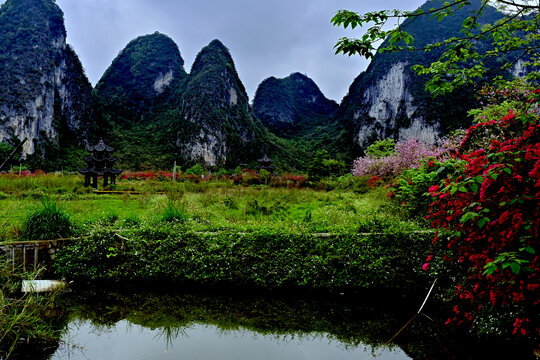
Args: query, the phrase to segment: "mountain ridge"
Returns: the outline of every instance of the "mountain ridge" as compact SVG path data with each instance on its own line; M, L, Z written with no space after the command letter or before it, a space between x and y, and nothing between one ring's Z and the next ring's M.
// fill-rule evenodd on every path
M58 146L77 146L87 141L89 130L93 125L93 113L91 97L92 88L85 74L82 65L73 49L66 42L66 33L62 10L51 0L7 0L0 8L0 77L0 142L15 143L25 138L29 140L23 145L23 156L37 166L42 166L48 161L43 154L54 152ZM60 158L62 165L68 160Z

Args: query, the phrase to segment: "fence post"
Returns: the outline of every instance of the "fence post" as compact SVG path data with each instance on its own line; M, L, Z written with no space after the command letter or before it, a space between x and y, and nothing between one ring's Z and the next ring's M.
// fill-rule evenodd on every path
M34 271L38 270L37 269L38 259L38 246L36 243L34 246Z
M26 249L26 245L23 245L22 249L23 253L23 272L26 272L26 255L27 251Z

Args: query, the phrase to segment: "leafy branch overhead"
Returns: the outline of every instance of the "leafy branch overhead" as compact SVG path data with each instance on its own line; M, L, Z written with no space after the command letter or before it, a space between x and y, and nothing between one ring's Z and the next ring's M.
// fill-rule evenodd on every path
M477 79L483 78L488 72L486 63L505 59L498 71L510 69L521 61L521 65L528 68L528 79L533 80L540 78L536 70L539 66L540 14L540 3L536 0L455 0L449 1L431 0L415 11L392 10L383 10L361 14L347 10L340 10L330 21L335 26L355 29L359 26L366 29L361 38L341 38L335 45L336 54L357 55L370 59L378 52L413 51L431 51L438 48L443 51L438 60L426 65L417 64L413 67L416 73L428 75L430 79L426 84L426 89L435 96L448 93L461 86L471 84ZM459 34L435 41L420 41L407 31L410 24L427 18L433 21L445 21L457 12L466 12ZM486 13L494 8L501 14L500 19L491 23L486 22Z

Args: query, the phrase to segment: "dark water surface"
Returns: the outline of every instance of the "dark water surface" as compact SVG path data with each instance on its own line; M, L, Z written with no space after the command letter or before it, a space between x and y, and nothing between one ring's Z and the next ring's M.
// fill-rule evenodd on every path
M439 306L428 305L423 312L428 316L419 316L389 345L384 345L416 312L425 294L407 295L388 291L326 296L312 294L300 296L296 294L265 294L233 291L223 292L195 291L183 292L113 291L109 290L63 294L58 302L59 314L54 324L60 331L60 341L37 350L22 347L12 359L86 359L90 360L151 359L237 360L262 359L306 360L329 359L396 359L527 359L531 352L509 345L503 341L481 341L462 332L443 325L446 316Z

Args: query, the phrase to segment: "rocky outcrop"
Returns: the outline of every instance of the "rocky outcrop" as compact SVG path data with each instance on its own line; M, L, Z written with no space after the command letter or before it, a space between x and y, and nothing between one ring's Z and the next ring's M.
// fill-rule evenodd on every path
M367 70L358 76L350 87L349 92L341 104L338 116L345 129L348 129L349 141L355 144L357 155L374 141L386 138L400 140L417 139L425 143L434 143L442 136L453 130L468 126L470 121L467 116L467 111L477 106L473 88L462 89L444 97L434 99L424 89L427 78L416 75L412 69L412 65L417 64L427 65L437 60L442 53L442 49L437 49L430 52L413 52L377 53ZM440 21L426 17L421 17L406 25L406 31L415 37L415 46L420 47L453 36L457 36L463 22L473 8L481 6L480 0L473 0L472 5ZM487 7L480 21L492 23L501 16L493 8ZM429 1L421 7L425 10L435 6L434 1ZM521 71L516 67L515 72Z
M214 40L200 51L192 67L189 79L181 95L183 123L178 132L177 145L182 157L188 161L202 163L212 167L234 166L242 162L246 162L259 156L262 150L260 140L261 126L255 117L251 109L246 91L236 72L233 60L227 48L219 40Z
M254 99L253 108L256 115L266 127L277 134L293 136L300 131L305 132L314 127L330 122L338 107L335 102L326 98L311 78L299 73L294 73L287 77L282 79L271 77L263 81L258 87Z
M417 139L426 143L435 143L439 135L439 128L437 124L433 125L427 123L419 109L419 104L412 95L409 87L414 78L405 71L408 64L400 61L392 65L385 74L376 81L364 88L362 102L364 106L355 111L353 118L357 122L358 128L353 141L362 148L366 148L375 139L383 139L389 137L394 137L401 140Z
M184 167L199 163L211 168L232 167L261 155L260 134L265 131L254 115L249 104L248 97L235 69L234 62L227 48L216 39L198 53L189 75L183 68L184 63L177 46L171 39L159 33L137 37L123 49L105 73L94 90L94 95L104 139L117 149L121 165L128 168L153 167L170 167L175 160Z
M155 33L138 37L130 42L117 56L96 85L94 94L100 113L106 117L104 126L116 124L125 129L148 119L148 112L152 110L165 92L174 88L177 83L183 81L187 76L183 67L184 61L175 42L167 36L156 31Z
M45 142L56 143L62 135L78 138L81 142L85 142L89 127L92 125L91 86L75 53L66 43L66 33L63 20L63 13L53 0L7 0L0 9L0 77L0 142L8 142L17 139L28 139L23 148L23 155L33 154L38 146Z

